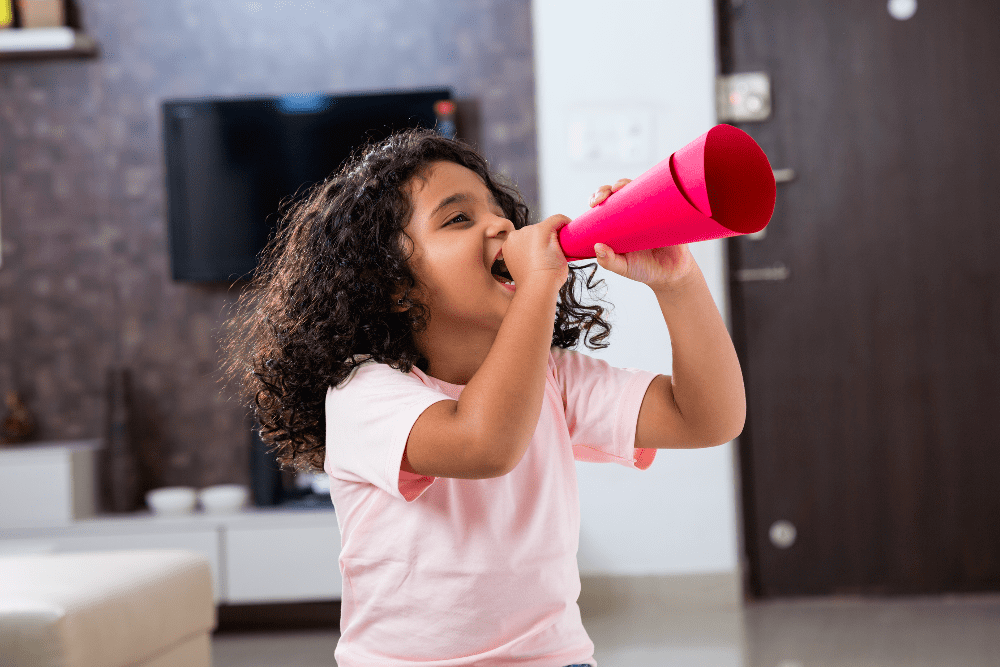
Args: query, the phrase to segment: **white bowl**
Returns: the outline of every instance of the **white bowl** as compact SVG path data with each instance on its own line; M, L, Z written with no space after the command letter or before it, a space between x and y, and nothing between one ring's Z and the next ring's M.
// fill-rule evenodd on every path
M196 493L193 487L163 487L149 491L145 496L147 505L155 514L163 516L177 516L193 513L196 501Z
M224 484L203 488L198 493L198 500L206 513L226 513L238 511L243 508L246 504L249 493L248 487L244 485L230 484Z

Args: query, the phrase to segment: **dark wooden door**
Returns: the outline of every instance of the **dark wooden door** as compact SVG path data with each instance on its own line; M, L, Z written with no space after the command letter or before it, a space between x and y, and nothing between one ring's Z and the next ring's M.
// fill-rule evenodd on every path
M749 592L755 596L1000 591L1000 120L1000 5L993 0L920 1L912 19L898 20L889 15L886 0L719 0L720 57L723 73L765 71L771 76L773 113L769 120L739 125L763 147L775 168L793 168L796 180L778 185L777 207L763 239L733 238L729 242L734 335L744 369L748 398L748 423L740 442ZM772 266L777 272L739 272Z

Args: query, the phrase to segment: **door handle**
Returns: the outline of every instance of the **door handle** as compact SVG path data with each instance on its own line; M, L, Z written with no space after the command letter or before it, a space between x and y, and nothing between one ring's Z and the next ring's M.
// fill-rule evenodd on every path
M771 169L776 183L783 183L791 181L796 178L796 174L794 170L790 168L784 168L780 169Z
M741 282L772 281L779 281L786 280L790 275L790 271L785 265L778 263L771 267L741 269L734 272L734 280Z
M776 184L789 182L795 180L796 174L794 170L790 168L783 168L781 169L772 169L773 176ZM746 235L749 240L759 241L766 237L767 226L756 232Z

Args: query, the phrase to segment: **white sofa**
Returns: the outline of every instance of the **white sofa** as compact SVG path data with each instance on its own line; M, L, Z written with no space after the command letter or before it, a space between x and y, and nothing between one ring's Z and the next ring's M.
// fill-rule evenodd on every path
M3 667L211 667L210 634L217 622L209 560L199 553L180 550L137 550L46 554L0 557L0 654Z

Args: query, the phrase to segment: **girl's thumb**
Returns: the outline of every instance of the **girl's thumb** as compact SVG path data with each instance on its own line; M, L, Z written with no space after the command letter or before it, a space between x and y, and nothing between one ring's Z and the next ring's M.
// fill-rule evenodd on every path
M594 246L596 258L599 264L603 268L610 269L610 265L615 258L615 253L610 247L599 243Z

